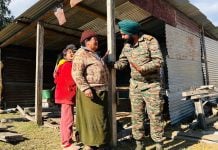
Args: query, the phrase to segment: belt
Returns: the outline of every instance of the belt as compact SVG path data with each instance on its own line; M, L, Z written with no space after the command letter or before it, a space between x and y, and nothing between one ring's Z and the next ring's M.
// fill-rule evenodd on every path
M151 83L155 81L160 82L160 78L155 77L155 78L148 76L149 77L140 78L136 78L132 77L131 79L136 81L141 82Z
M140 79L132 77L132 80L139 81L139 82L143 82L148 81L144 79Z

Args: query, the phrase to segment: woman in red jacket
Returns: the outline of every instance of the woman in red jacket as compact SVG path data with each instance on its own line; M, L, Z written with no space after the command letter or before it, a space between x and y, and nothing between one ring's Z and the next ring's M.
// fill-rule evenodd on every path
M61 141L64 148L64 150L69 150L67 149L75 150L79 149L79 147L72 144L73 142L72 138L73 132L72 128L73 124L74 116L73 118L74 107L76 92L76 85L71 75L72 61L76 49L75 45L71 44L70 43L63 51L63 58L65 59L60 60L58 65L56 66L54 74L54 81L56 85L55 94L55 103L57 104L61 104L61 116L60 123Z

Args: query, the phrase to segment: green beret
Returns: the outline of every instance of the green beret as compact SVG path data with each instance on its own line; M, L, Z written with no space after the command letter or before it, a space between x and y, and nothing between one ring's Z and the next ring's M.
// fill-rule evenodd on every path
M121 31L122 32L126 34L131 35L138 34L140 30L140 24L137 22L130 20L123 20L119 22L118 23L119 28Z

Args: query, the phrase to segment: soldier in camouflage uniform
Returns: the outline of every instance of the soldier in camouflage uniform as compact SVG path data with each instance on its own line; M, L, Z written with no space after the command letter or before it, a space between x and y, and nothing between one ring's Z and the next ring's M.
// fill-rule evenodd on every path
M163 137L164 130L163 126L162 117L163 99L161 94L160 75L160 69L163 63L163 58L161 53L159 47L158 41L153 37L149 35L144 34L140 36L140 26L138 23L131 20L124 20L118 23L118 24L122 38L125 42L124 46L118 60L114 65L114 68L120 70L126 67L129 62L131 70L130 89L129 97L130 95L132 114L132 123L133 127L132 130L133 136L136 141L136 150L140 150L145 149L144 138L144 130L145 110L146 108L150 122L150 127L151 135L152 139L156 142L156 149L162 149Z

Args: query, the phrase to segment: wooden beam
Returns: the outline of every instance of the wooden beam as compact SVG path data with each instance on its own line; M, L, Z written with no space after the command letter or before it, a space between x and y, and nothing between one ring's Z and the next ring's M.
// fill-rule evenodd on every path
M79 4L75 7L78 8L80 10L85 12L91 16L95 16L104 20L107 20L107 16L104 14L100 12L98 12L98 11L84 5L80 3L81 4Z
M214 117L205 118L206 122L206 124L210 124L215 122L218 121L218 116L212 116ZM218 135L218 132L217 133Z
M9 142L7 143L14 142L23 141L24 139L24 138L22 134L18 134L13 132L5 131L7 132L0 132L0 141Z
M2 92L3 88L2 79L2 71L3 67L2 58L1 60L2 56L1 58L2 49L0 47L0 109L2 105Z
M171 133L167 132L166 134L165 132L165 136L169 138L176 139L180 139L194 141L203 142L207 143L216 144L218 143L217 139L217 135L215 134L205 134L202 132L198 132L200 131L196 132L192 131L193 132L186 132L178 131L174 131Z
M116 91L129 91L129 87L128 86L125 86L121 87L116 87Z
M109 99L110 120L111 124L112 136L111 143L113 147L116 147L117 145L117 132L116 113L116 73L115 69L111 69L110 72L110 78L109 97L112 99ZM115 44L115 23L114 10L115 4L114 0L107 0L107 39L107 44L109 52L109 61L113 61L113 63L116 59Z
M95 16L104 20L107 20L107 16L105 14L98 11L89 7L84 5L80 3L81 4L79 4L75 7L78 8L78 9L87 13L90 15ZM115 18L115 21L116 23L120 21L119 19Z
M210 93L212 94L202 95L194 95L189 98L193 100L196 99L202 99L208 97L213 98L217 98L218 97L218 93Z
M206 129L207 127L205 117L204 111L202 103L203 102L199 99L195 99L194 102L196 113L196 114L198 121L199 125L202 129Z
M55 25L51 25L50 23L50 25L46 24L45 27L46 30L54 32L58 34L66 35L67 36L71 36L75 38L80 39L80 36L75 34L75 30L73 29L68 28ZM79 32L80 35L82 31L76 31Z
M183 97L196 95L207 94L209 94L209 90L189 90L191 91L182 92L182 95Z
M4 125L1 124L0 127L0 132L5 131L9 128L8 127Z
M36 49L36 67L35 84L35 114L36 114L35 118L38 125L42 125L42 97L43 79L43 61L44 43L44 27L42 22L40 20L37 24L37 28Z
M31 28L35 28L35 24L38 22L35 22L35 21L31 23L32 22L26 22L18 20L17 23L20 24L25 25L25 27L20 31L6 41L0 45L1 47L5 47L12 43L16 42L21 44L23 42L27 39L31 39L30 38L36 35L35 34L31 34L29 31L31 31ZM53 32L55 33L74 37L78 39L80 38L79 33L80 35L82 31L76 30L78 29L73 29L65 27L62 27L57 25L46 23L44 21L44 29L47 29L45 30ZM18 38L22 37L23 39L22 35L23 36L26 38L21 40ZM78 35L75 35L75 32L78 32Z
M16 108L17 108L17 109L21 114L23 116L27 119L31 121L35 122L35 119L29 115L25 113L25 112L18 104Z

